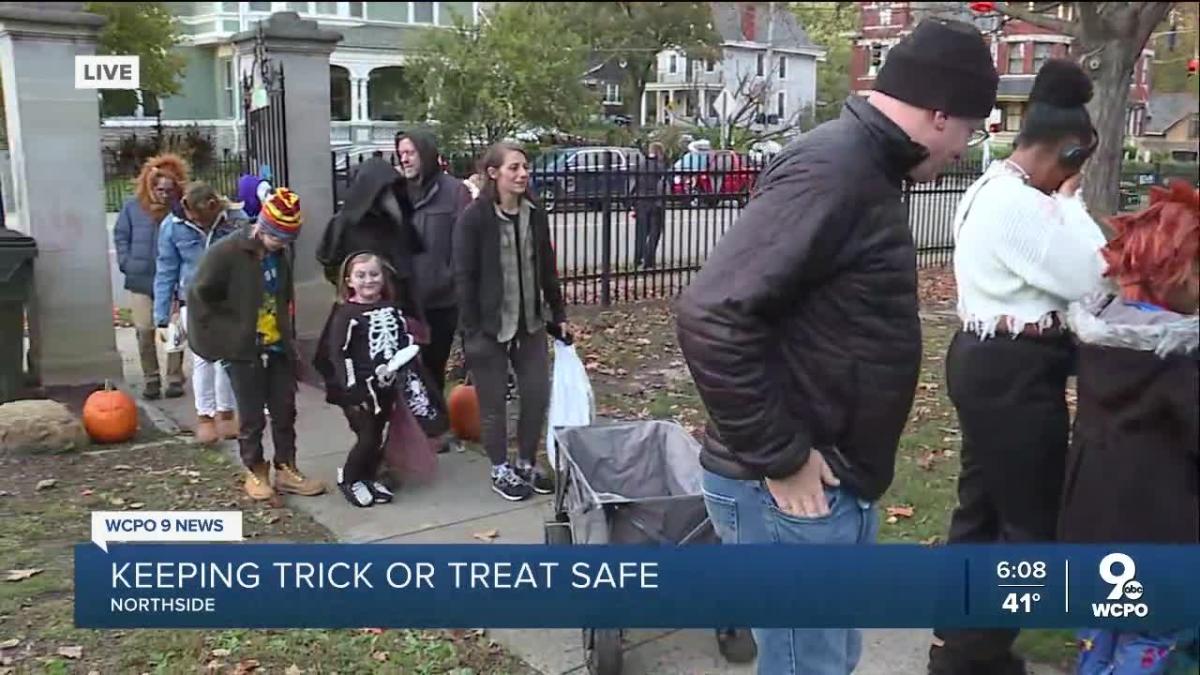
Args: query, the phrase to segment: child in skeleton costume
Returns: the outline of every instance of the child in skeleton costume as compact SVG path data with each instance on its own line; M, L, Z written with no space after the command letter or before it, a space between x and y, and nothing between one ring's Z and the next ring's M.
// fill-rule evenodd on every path
M349 502L359 508L392 501L393 492L375 477L384 458L386 442L400 436L404 445L428 443L420 431L419 418L440 414L425 386L419 369L417 336L424 330L418 321L404 315L397 305L395 291L386 262L373 253L361 252L348 257L342 266L339 301L332 310L322 338L322 352L314 365L326 377L327 400L341 406L357 438L340 473L339 487ZM425 448L406 447L404 452L424 454Z
M1148 209L1111 220L1117 236L1103 247L1109 276L1119 288L1119 293L1102 292L1071 305L1066 319L1079 341L1078 408L1070 451L1059 528L1060 540L1070 543L1200 545L1200 408L1197 404L1200 285L1200 192L1179 180L1169 190L1154 188ZM1197 633L1194 626L1187 630L1143 633L1093 629L1081 631L1079 675L1195 673Z

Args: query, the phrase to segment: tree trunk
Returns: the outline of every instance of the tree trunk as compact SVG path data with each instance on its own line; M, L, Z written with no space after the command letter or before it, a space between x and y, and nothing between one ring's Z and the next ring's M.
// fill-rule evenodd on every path
M1129 100L1130 80L1141 48L1124 41L1108 41L1102 45L1079 44L1079 53L1086 55L1081 65L1093 76L1094 94L1089 110L1099 137L1098 148L1085 167L1083 186L1085 200L1093 214L1099 218L1114 214L1119 210L1119 185Z

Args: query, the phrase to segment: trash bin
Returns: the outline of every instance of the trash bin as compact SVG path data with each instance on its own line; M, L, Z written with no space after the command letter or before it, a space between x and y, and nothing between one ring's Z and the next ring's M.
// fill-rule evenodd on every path
M37 247L34 239L14 230L0 227L0 403L4 403L15 399L24 385L25 370L24 363L25 307L31 293L33 282L33 261L37 254Z

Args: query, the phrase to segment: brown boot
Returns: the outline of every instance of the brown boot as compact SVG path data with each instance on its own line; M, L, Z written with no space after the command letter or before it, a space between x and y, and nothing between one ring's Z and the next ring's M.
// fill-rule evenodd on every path
M218 413L217 423L216 421L218 435L223 439L229 440L238 438L239 434L239 423L233 411L223 411Z
M322 494L327 490L323 482L304 476L296 467L288 465L276 466L274 486L279 493L288 493L303 496L314 496Z
M215 443L218 439L218 434L215 421L212 416L198 415L194 434L196 442L202 444L210 444Z
M269 481L270 466L264 462L246 470L244 485L245 493L252 499L258 501L265 501L271 499L276 494Z

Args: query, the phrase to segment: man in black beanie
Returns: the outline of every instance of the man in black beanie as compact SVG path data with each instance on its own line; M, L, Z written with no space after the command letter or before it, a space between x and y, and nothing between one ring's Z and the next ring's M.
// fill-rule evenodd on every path
M839 118L814 129L786 148L761 175L752 200L677 302L677 331L680 345L710 418L702 453L705 500L711 519L724 543L869 544L879 530L876 503L892 482L898 441L910 411L922 356L914 245L902 196L903 180L928 181L984 136L983 125L994 105L998 77L983 37L969 24L929 18L892 50L869 97L850 96ZM759 674L846 675L854 670L862 649L857 629L756 629Z

